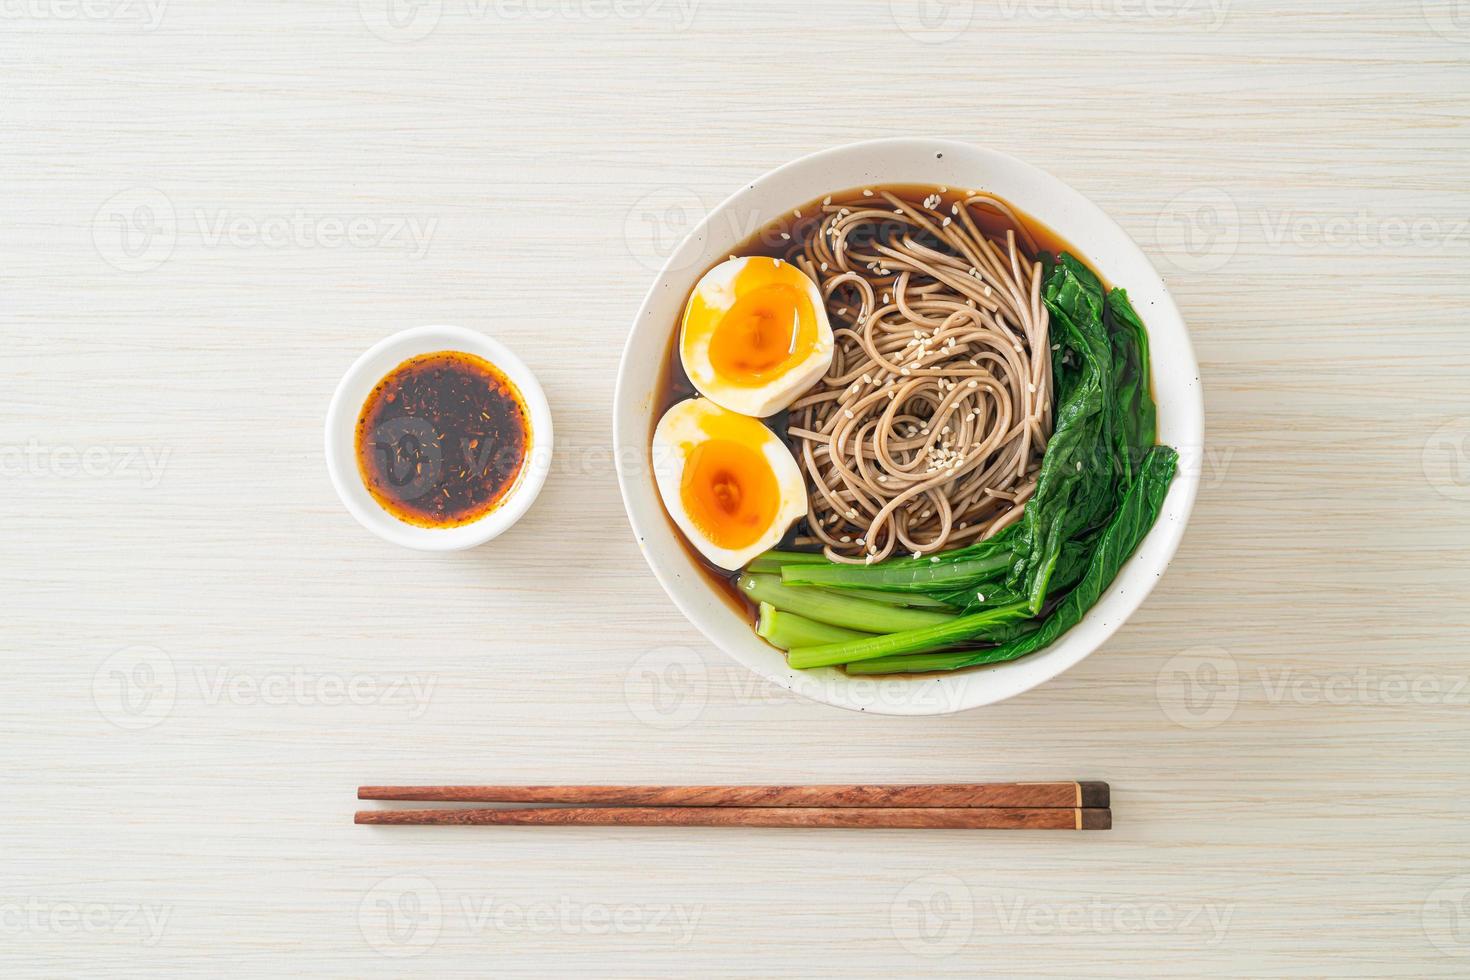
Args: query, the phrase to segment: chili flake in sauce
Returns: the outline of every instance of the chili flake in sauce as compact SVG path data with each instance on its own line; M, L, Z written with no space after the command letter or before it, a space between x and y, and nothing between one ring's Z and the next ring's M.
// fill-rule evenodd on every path
M387 512L408 523L426 527L453 527L471 523L495 508L515 484L523 468L530 440L528 413L520 391L499 369L483 358L463 352L443 351L416 356L397 366L376 385L364 403L356 426L355 443L360 474L371 495Z

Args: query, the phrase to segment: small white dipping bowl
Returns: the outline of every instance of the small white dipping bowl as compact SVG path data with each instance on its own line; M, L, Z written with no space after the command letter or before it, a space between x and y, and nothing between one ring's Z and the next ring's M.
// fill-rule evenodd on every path
M1105 642L1141 603L1166 568L1182 536L1198 488L1203 435L1203 405L1198 370L1186 328L1157 271L1132 239L1097 207L1060 180L1020 160L995 151L945 140L902 138L852 144L806 156L754 180L712 210L673 253L649 289L626 344L615 393L614 438L625 508L644 555L659 582L682 612L719 648L767 680L811 699L849 709L896 715L942 714L994 703L1028 690L1075 665ZM757 637L747 617L711 584L665 514L651 473L650 440L665 357L687 296L700 275L764 225L824 195L853 188L911 183L993 192L1054 231L1111 284L1125 288L1149 331L1159 441L1181 451L1180 468L1154 527L1108 589L1081 622L1045 650L1008 663L950 674L882 677L849 676L835 668L799 672L788 667L783 653Z
M549 474L553 448L552 418L543 390L529 368L507 347L481 333L455 326L424 326L401 331L375 344L355 361L337 386L328 409L325 430L325 461L333 484L346 509L366 528L391 543L426 551L453 551L473 547L491 540L510 528L531 506ZM445 528L421 527L406 523L384 510L364 486L356 459L355 428L367 396L389 372L412 357L442 351L457 351L481 357L499 369L518 389L529 414L529 444L526 461L516 481L494 509L469 524Z

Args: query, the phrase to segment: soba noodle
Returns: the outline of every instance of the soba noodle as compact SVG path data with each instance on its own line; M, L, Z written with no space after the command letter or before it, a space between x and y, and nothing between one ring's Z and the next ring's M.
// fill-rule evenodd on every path
M828 375L791 407L788 430L809 488L808 536L798 543L820 544L832 560L858 562L929 553L993 535L1020 517L1052 428L1052 382L1047 310L1040 298L1042 268L1029 235L1001 201L976 193L950 205L934 193L920 203L883 191L823 202L820 224L787 255L820 285L833 326L836 352ZM1012 226L1001 240L988 237L977 224L971 209L1006 216Z

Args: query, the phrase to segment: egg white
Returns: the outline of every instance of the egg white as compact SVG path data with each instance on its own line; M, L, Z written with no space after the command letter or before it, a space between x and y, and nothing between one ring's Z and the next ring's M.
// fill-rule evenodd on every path
M792 273L779 281L803 285L815 319L817 338L813 349L805 358L761 387L735 384L720 375L711 362L708 336L699 343L688 343L687 306L679 343L682 365L696 390L731 411L760 418L767 417L785 409L806 392L826 373L832 361L834 346L832 330L819 287L796 266L766 257L741 257L728 260L705 273L693 291L716 314L729 311L739 298L737 287L738 278L751 262L775 263Z
M739 570L760 554L776 545L792 525L807 514L807 493L805 483L797 463L786 444L774 433L754 419L745 419L758 443L749 447L759 451L773 473L779 494L777 510L769 526L749 545L739 549L727 549L710 540L699 528L685 508L680 490L686 466L695 447L711 438L704 422L713 416L732 413L708 398L693 398L674 404L656 426L652 442L652 455L656 482L666 510L685 537L704 557L720 568L732 571Z

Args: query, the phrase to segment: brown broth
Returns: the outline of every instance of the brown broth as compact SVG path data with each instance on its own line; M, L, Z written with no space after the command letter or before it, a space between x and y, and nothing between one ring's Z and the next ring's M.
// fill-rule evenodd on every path
M520 391L496 366L477 356L454 350L417 355L394 368L372 389L359 414L355 438L359 473L368 491L384 510L406 523L422 527L447 528L470 524L495 508L515 484L523 468L530 441L528 414Z
M822 198L814 198L761 228L731 251L732 255L784 257L819 226L822 216ZM679 328L677 320L672 326L664 355L661 382L655 394L654 411L650 419L650 437L659 420L671 406L697 394L682 366L678 351ZM756 608L742 593L737 584L739 573L731 573L710 563L675 529L675 533L705 577L728 602L755 622ZM1035 243L1039 252L1068 252L1080 258L1079 253L1052 229L1006 202ZM867 189L888 191L908 200L921 200L933 194L940 195L942 210L970 195L971 191L941 190L937 185L909 184L869 185ZM1005 215L971 208L971 213L978 227L988 235L1001 236L1014 225ZM782 412L767 421L776 433L785 438L786 413ZM862 187L831 194L835 200L862 195ZM788 542L800 532L799 524L787 533ZM728 257L721 257L711 268ZM804 217L795 218L796 211Z

